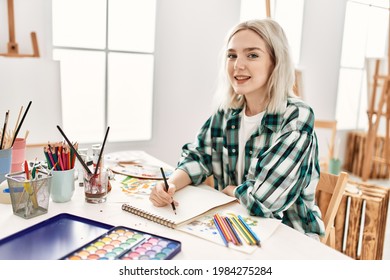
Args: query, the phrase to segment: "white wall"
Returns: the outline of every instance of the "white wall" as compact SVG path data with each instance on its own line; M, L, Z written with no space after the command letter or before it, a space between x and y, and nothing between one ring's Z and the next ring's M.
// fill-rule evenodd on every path
M153 139L147 142L106 144L106 152L128 149L142 149L174 166L179 156L181 146L185 143L193 140L196 132L209 115L211 101L217 73L218 54L223 42L224 37L229 28L238 22L240 0L157 0L157 9L155 64L155 72L153 120ZM301 66L304 70L305 98L314 109L318 118L334 118L336 101L337 85L345 4L345 0L305 0L304 25L302 39ZM19 1L15 0L16 36L21 52L31 53L30 31L36 31L42 58L51 56L51 22L50 7L51 1L40 0ZM0 0L0 52L5 52L8 39L6 4L7 0ZM35 157L36 150L30 150L28 156ZM0 84L0 103L3 98Z
M304 95L305 99L313 108L318 119L334 119L336 112L337 93L343 31L346 0L306 0L303 23L303 30L301 50L301 59L300 66L303 70Z
M344 24L345 9L347 0L306 0L303 24L303 29L300 66L303 70L303 78L305 99L312 107L315 113L317 119L328 120L333 120L336 116L336 109L339 72ZM318 130L317 133L319 144L319 154L326 157L328 151L328 142L330 138L330 134L323 130ZM339 131L336 136L340 140L338 154L343 164L344 161L347 131Z
M210 103L213 95L213 91L218 70L218 55L228 29L239 21L239 1L215 0L211 1L207 0L185 1L181 0L157 1L156 54L154 94L153 139L148 145L152 154L156 155L173 165L177 162L182 144L193 140L197 131L210 114Z

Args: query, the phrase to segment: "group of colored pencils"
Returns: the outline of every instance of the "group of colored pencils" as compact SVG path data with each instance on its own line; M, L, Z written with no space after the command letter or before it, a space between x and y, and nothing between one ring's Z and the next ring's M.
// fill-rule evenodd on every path
M22 116L23 106L21 106L17 120L13 131L9 129L8 130L10 112L11 111L7 110L2 130L0 130L0 150L4 149L8 149L12 147L17 137L21 127L27 114L32 103L32 101L30 101L25 111ZM26 139L28 135L28 131L26 131L25 138ZM22 117L20 120L21 115Z
M260 240L258 237L250 227L240 215L236 216L226 217L220 215L216 213L213 218L214 223L220 235L222 240L227 248L229 242L232 242L234 245L239 246L243 245L241 238L249 245L256 245L260 247Z
M74 150L69 147L69 145L64 142L57 142L59 143L49 144L44 147L44 152L47 163L49 169L60 171L73 169L75 165L76 154L75 154ZM77 143L73 145L77 150L78 146Z

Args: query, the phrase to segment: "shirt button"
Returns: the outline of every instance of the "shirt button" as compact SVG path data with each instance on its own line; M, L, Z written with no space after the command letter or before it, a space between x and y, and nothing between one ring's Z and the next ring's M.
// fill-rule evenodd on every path
M232 149L232 153L235 153L236 151L236 149Z
M253 153L252 150L251 151L250 149L249 154L253 155L251 154Z
M235 129L235 125L232 125L231 128L234 129Z

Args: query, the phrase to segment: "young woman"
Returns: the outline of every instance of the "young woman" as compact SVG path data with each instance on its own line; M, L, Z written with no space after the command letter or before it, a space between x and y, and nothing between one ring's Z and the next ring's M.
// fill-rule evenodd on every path
M195 185L203 183L209 176L213 177L214 187L227 195L234 196L245 206L250 214L263 217L281 219L283 223L303 233L316 238L324 233L324 227L319 208L315 204L314 195L319 176L318 153L317 139L313 128L314 116L312 109L293 94L294 68L285 34L278 23L270 19L249 21L238 24L230 33L226 45L224 67L225 81L221 83L219 92L223 93L217 110L205 123L197 134L196 141L183 146L181 158L175 171L168 181L169 191L165 191L163 184L158 184L151 193L150 199L155 206L162 206L172 203L174 192L190 184Z

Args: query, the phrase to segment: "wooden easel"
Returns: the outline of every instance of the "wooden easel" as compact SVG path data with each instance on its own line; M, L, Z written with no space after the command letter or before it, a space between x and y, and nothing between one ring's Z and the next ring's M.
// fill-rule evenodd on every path
M295 69L295 80L293 90L296 95L296 96L303 98L303 82L302 71L298 69ZM270 1L272 0L265 0L266 17L269 18L271 18L271 5Z
M15 33L14 12L14 5L13 0L7 0L8 12L9 37L9 41L7 45L7 53L0 53L0 56L13 57L39 57L39 51L37 39L36 34L35 32L31 32L31 37L33 52L33 54L19 54L18 45L16 42L15 37Z
M266 0L265 3L266 1L265 5L266 3L266 14L267 18L271 18L271 13L270 0Z
M373 161L390 166L389 151L390 132L389 128L390 120L390 75L379 75L380 61L378 58L375 64L375 70L373 80L373 87L369 102L370 102L369 107L367 112L369 124L365 147L365 159L363 163L362 178L363 181L367 181L370 176L372 164ZM374 156L374 146L378 133L379 123L384 116L386 125L384 148L384 152L382 156ZM381 91L379 97L378 107L375 106L377 95L377 89L381 86Z
M367 136L365 148L365 159L363 164L362 177L363 182L369 179L373 160L386 165L390 167L389 149L390 135L390 45L388 42L388 58L387 65L388 63L387 75L379 75L380 64L380 60L376 59L373 81L372 93L369 100L368 115L369 126ZM386 125L385 139L383 156L374 156L374 145L378 132L379 123L383 116L385 117ZM378 106L376 109L377 88L381 86L381 90L379 98ZM389 29L388 39L390 42L390 27ZM390 26L390 16L389 18L389 28Z

